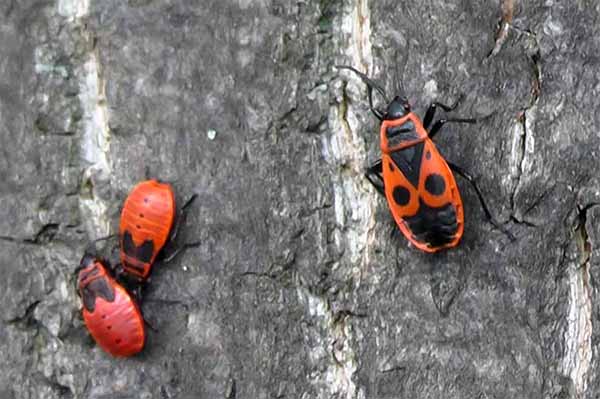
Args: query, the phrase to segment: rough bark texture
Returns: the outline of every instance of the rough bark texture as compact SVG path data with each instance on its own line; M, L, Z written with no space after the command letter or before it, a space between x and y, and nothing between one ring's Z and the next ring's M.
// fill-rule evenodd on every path
M7 0L0 3L0 299L0 398L358 398L594 398L600 395L598 307L596 277L600 271L599 84L600 6L596 2L436 0L205 1L165 0ZM466 210L466 228L460 247L435 255L420 253L395 231L387 206L363 178L363 169L378 157L378 124L369 112L364 84L353 74L334 68L336 64L352 65L374 77L392 94L398 80L420 115L432 99L449 103L465 94L456 115L479 117L477 126L448 125L436 140L443 154L475 175L495 214L518 239L513 243L486 222L475 194L467 183L458 179ZM199 194L181 238L203 242L173 263L155 267L142 311L158 331L150 331L145 351L131 359L113 359L94 345L82 322L73 272L89 240L116 231L122 199L146 173L174 183L180 201L194 192Z

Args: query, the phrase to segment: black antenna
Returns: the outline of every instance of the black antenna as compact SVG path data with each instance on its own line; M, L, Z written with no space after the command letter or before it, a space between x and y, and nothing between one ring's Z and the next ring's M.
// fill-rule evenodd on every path
M389 101L386 94L384 89L377 83L364 74L359 71L353 67L349 66L340 65L336 65L336 68L343 69L347 69L352 71L358 75L368 87L372 89L373 88L377 90L387 103Z
M107 236L96 239L92 241L87 245L83 256L79 266L76 268L75 272L77 272L83 268L81 264L86 257L91 257L89 256L96 257L97 255L97 250L96 243L100 241L104 241L113 238L117 236L117 234L114 234Z
M350 70L358 75L363 81L367 86L368 91L369 105L372 112L381 122L385 118L384 112L378 109L373 106L372 95L373 88L384 98L386 103L390 103L384 89L378 84L372 80L367 76L354 68L350 66L336 65L336 68L342 69L346 69Z
M396 62L394 64L394 88L396 91L396 95L398 95L404 98L406 98L406 92L404 86L403 88L402 80L400 77L399 67L398 56L398 51L395 51L395 54L394 58Z
M105 241L109 239L113 238L117 236L117 234L114 234L98 238L89 243L85 250L85 254L94 254L97 252L96 243L100 241Z

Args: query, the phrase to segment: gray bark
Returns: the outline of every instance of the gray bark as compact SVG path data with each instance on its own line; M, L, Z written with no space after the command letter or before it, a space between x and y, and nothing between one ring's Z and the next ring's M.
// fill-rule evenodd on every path
M592 1L432 1L352 0L292 1L8 0L0 3L0 306L0 398L374 398L594 398L600 395L598 309L595 281L600 266L599 99L600 5ZM386 204L362 177L364 168L379 157L378 124L369 111L364 84L354 74L334 68L338 64L351 65L367 73L393 94L398 80L420 116L432 100L450 103L465 94L455 115L479 118L475 126L448 126L435 138L440 152L475 175L495 216L518 238L514 243L486 222L473 189L458 177L466 214L465 232L459 247L434 255L419 252L397 233ZM145 351L130 359L113 359L94 344L82 322L73 272L89 240L117 231L121 203L135 183L147 174L173 183L179 200L199 193L180 238L203 242L170 264L155 266L142 311L158 331L149 331Z

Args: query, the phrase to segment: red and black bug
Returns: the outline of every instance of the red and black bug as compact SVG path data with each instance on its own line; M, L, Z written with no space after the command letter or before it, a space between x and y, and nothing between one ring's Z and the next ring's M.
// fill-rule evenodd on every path
M370 109L380 122L380 141L382 157L367 169L365 176L371 182L378 192L386 197L392 215L401 231L408 240L418 248L426 252L433 252L456 246L462 237L464 228L464 214L462 200L452 170L463 177L473 186L488 220L512 239L512 235L494 220L474 179L461 168L446 160L438 151L432 140L445 123L477 123L473 118L448 118L440 119L431 126L437 107L447 112L454 110L458 106L458 101L450 106L437 102L432 103L428 109L422 122L416 114L411 111L411 106L406 97L398 95L390 102L382 88L362 73L350 66L337 66L353 71L367 84ZM373 106L372 93L373 89L382 95L388 104L385 112Z
M137 304L124 287L119 284L109 273L105 262L91 255L86 253L80 263L78 278L78 291L83 303L83 317L88 330L98 345L104 350L114 356L130 356L139 352L143 349L145 341L145 333L144 320Z
M140 282L146 281L150 274L152 265L167 242L174 240L186 210L197 195L192 196L183 206L176 224L174 225L176 213L175 197L171 185L155 180L148 180L140 183L134 187L125 201L121 214L120 227L120 255L123 271L126 276ZM198 244L194 243L185 245L177 250L165 260L167 262L172 259L183 249Z

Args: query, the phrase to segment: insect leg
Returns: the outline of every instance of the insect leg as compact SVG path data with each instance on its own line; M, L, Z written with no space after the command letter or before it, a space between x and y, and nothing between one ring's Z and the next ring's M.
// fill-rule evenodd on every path
M196 247L200 245L200 241L185 243L180 247L175 249L168 256L166 253L167 248L172 246L181 226L185 220L189 206L192 204L198 195L194 193L183 205L179 211L176 222L166 247L160 252L159 257L163 263L169 263L174 259L182 252L188 248Z
M159 332L157 331L159 330L144 317L143 318L144 324L151 330L155 333Z
M474 189L477 195L485 215L489 222L495 227L504 233L511 241L515 241L516 239L513 234L498 222L494 218L491 213L478 186L473 177L460 167L450 162L447 162L450 168L470 183Z
M84 254L80 263L74 270L73 272L76 276L85 266L83 264L83 260L87 257L97 258L110 269L112 263L108 260L103 258L98 252L96 245L97 242L101 241L105 241L109 239L113 238L117 236L117 234L113 234L108 236L98 238L89 243L84 250Z
M142 291L142 287L143 286L139 285L137 286L132 291L131 289L131 294L140 311L142 314L142 319L144 323L144 325L157 334L158 330L143 314L146 313L142 310L143 304L142 298L143 300Z
M158 330L143 314L143 313L145 313L142 309L143 303L142 298L142 287L143 286L139 285L136 288L131 291L133 298L142 314L142 320L143 318L144 325L157 334Z
M181 208L176 222L167 245L168 248L173 244L181 225L182 225L186 218L188 209L189 207L197 197L197 194L193 194L184 204ZM170 255L166 255L166 248L161 251L160 258L163 263L168 263L178 256L181 252L188 248L192 247L196 247L200 245L200 242L193 242L184 244L180 247L175 249Z
M130 292L137 304L137 305L141 307L142 302L143 298L143 291L142 293L143 288L141 284L138 284L134 286L136 287L130 288Z
M476 123L476 119L472 118L450 118L446 119L441 119L437 121L429 131L429 137L431 140L444 124L451 122L456 123L467 123L472 124Z
M197 247L202 243L200 242L193 242L191 243L186 243L184 244L180 247L176 249L162 260L163 263L168 263L175 259L176 257L184 251L189 248Z
M462 100L464 96L462 94L455 102L454 104L450 105L446 105L439 102L435 102L431 103L427 111L423 120L423 125L426 131L428 129L438 107L442 108L445 112L449 112L454 110L459 104Z
M116 235L118 234L112 234L107 236L98 238L89 243L85 250L85 254L95 255L97 252L96 243L100 242L101 241L105 241L118 236Z
M383 179L382 174L382 160L380 159L371 166L366 169L365 174L366 179L370 182L381 195L385 195L385 188Z
M179 213L171 234L169 241L174 241L177 236L180 227L186 219L189 206L193 203L197 196L197 194L193 194L184 204L181 208L178 213Z

